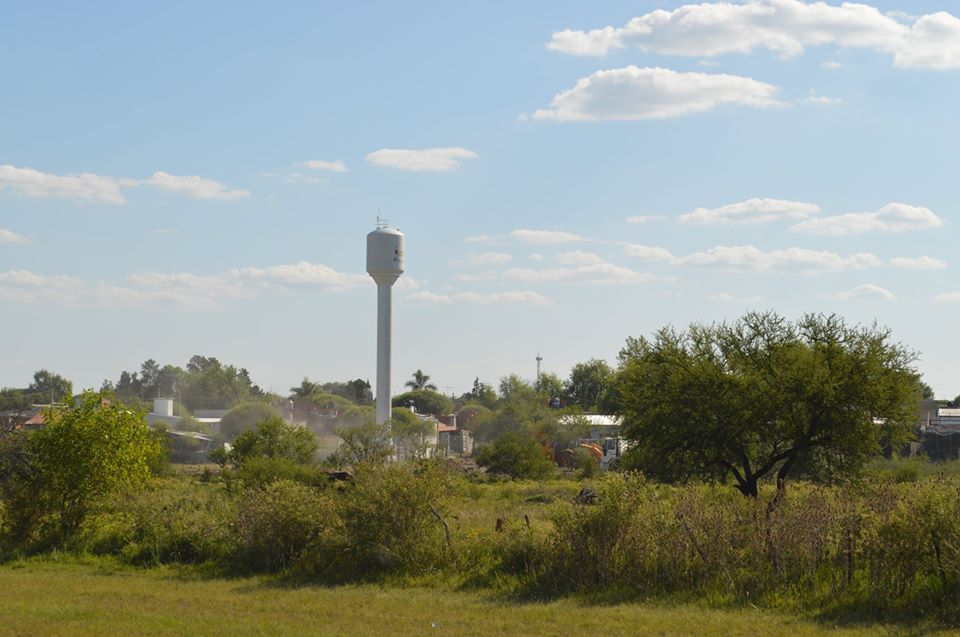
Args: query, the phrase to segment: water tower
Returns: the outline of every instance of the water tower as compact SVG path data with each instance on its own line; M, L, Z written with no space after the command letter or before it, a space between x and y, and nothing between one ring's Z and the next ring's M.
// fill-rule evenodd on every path
M376 385L376 424L386 424L391 419L391 348L392 326L392 286L404 271L404 235L396 229L390 228L378 218L377 227L367 235L367 271L377 284L377 362Z

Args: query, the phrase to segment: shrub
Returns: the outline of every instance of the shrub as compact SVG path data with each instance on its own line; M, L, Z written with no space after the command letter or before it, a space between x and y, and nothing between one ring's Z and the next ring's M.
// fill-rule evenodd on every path
M288 480L278 480L264 487L245 491L239 503L236 521L236 530L239 542L241 560L249 569L270 571L287 568L297 563L303 554L309 550L313 564L326 562L330 564L337 548L342 544L342 525L334 501L319 489Z
M158 439L147 427L143 414L119 404L106 402L100 394L89 391L77 399L68 399L65 407L46 411L47 426L17 440L21 446L23 462L3 479L3 489L13 536L21 543L42 547L45 543L62 545L77 532L89 514L109 496L122 489L136 489L149 478L151 464L162 451Z
M328 479L326 473L314 465L305 465L297 463L285 458L267 457L254 457L246 460L236 471L234 475L245 485L249 487L262 487L279 480L285 480L292 481L307 485L320 486L326 483Z
M280 459L298 464L305 465L313 462L318 448L318 441L310 431L293 425L287 425L280 417L271 417L256 425L255 429L245 431L237 437L227 457L235 466L241 466L248 460L254 458L267 458Z
M535 479L544 477L553 470L553 464L546 457L540 445L531 437L512 432L508 432L500 436L491 444L482 448L476 455L477 462L492 472L504 473L515 479L520 478L526 478Z
M156 480L148 491L132 495L120 501L116 511L126 516L129 522L123 533L120 555L125 561L136 564L154 564L176 562L191 563L221 560L234 552L236 544L232 523L234 519L234 504L222 487L190 482L180 479Z
M359 466L354 478L354 486L341 495L340 511L344 523L347 543L345 561L353 571L352 575L361 577L389 571L400 572L418 572L432 569L438 565L445 552L445 534L438 515L442 517L443 496L447 489L447 477L441 468L431 465L422 465L418 468L410 464L368 465Z

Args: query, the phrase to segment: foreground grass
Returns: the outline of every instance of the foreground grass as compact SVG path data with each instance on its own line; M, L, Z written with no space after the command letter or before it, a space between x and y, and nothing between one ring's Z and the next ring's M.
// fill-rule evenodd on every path
M451 592L422 588L385 588L376 586L318 587L284 587L264 578L197 579L184 569L135 570L114 566L111 562L69 563L30 561L0 566L0 636L27 635L72 636L105 635L288 636L313 635L439 635L555 636L682 635L726 636L737 635L894 635L932 634L917 626L863 625L833 625L785 613L752 609L710 609L689 605L621 604L593 605L572 599L543 603L512 603L478 593Z

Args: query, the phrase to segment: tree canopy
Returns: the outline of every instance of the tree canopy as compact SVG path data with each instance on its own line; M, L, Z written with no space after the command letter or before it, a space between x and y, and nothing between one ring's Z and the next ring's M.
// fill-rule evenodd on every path
M222 418L220 422L220 431L227 440L232 440L247 431L254 429L261 423L271 418L280 419L280 414L272 407L264 403L254 402L240 404L228 411Z
M419 390L412 390L396 396L392 400L392 407L408 407L412 401L414 407L418 413L440 416L448 414L453 411L453 401L448 397L435 391L424 389Z
M848 325L840 317L809 314L793 324L773 312L748 314L732 324L692 325L684 332L664 327L651 338L630 338L621 353L617 385L624 435L635 443L628 460L651 476L668 480L731 477L744 495L757 496L759 479L774 474L780 487L797 474L825 480L854 473L884 446L895 448L909 439L919 391L918 378L912 365L916 355L891 340L889 329Z
M24 448L25 465L20 465L17 471L0 479L16 536L25 539L37 530L62 542L76 532L87 515L100 500L122 488L141 485L149 476L151 464L162 451L158 437L148 430L143 414L104 399L100 394L88 391L76 399L68 397L65 407L47 409L46 426L18 439Z

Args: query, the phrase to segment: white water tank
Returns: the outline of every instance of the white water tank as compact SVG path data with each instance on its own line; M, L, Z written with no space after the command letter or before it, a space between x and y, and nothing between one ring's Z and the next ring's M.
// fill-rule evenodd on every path
M404 271L404 235L396 229L385 227L379 227L367 234L367 272L375 281L378 285L383 284L392 285Z

